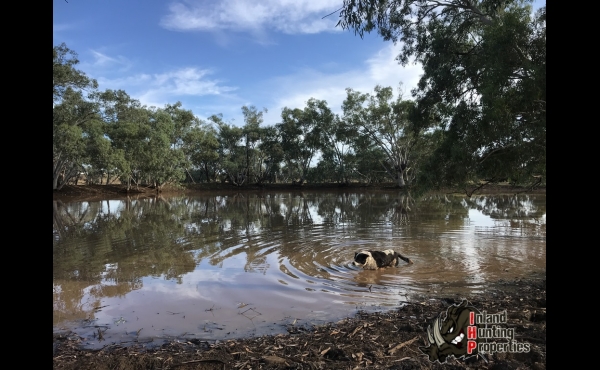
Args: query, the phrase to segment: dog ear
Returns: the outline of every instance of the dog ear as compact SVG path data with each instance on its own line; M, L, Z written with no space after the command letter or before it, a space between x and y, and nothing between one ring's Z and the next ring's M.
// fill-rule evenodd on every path
M356 251L354 256L356 259L357 254L358 256L358 251L357 253Z

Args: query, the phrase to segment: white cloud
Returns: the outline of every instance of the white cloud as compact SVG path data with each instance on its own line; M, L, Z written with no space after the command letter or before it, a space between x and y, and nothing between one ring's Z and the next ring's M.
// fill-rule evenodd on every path
M74 23L53 23L53 40L56 46L57 45L63 42L67 42L67 45L71 46L72 40L71 38L67 38L70 32L78 28L78 26Z
M402 82L403 98L410 99L410 90L416 86L420 77L423 72L421 66L412 64L403 67L394 59L400 52L401 46L389 43L373 56L367 59L363 65L358 68L349 70L339 73L326 73L311 69L302 70L295 74L276 78L270 82L267 91L273 91L273 106L269 107L269 112L265 117L265 123L270 125L279 122L282 107L297 108L303 109L311 97L321 100L326 100L333 113L342 114L341 105L346 96L346 87L351 88L362 93L372 93L375 85L390 86L394 88L394 95L398 96L397 86Z
M188 96L193 96L197 97L209 95L221 95L236 90L236 87L222 85L220 80L206 78L213 72L207 69L200 69L192 67L184 67L176 70L158 74L140 74L116 79L98 78L99 85L104 89L123 89L131 96L139 100L143 104L150 106L154 106L161 107L168 103L173 103L181 97Z
M303 33L308 34L326 31L341 31L335 27L337 20L336 14L321 19L326 15L339 8L342 3L338 0L264 0L259 2L254 0L223 0L219 2L195 1L184 1L172 2L169 7L169 13L161 19L160 25L168 29L182 31L210 31L227 30L256 32L262 29L270 29L289 34Z
M53 24L53 32L59 32L71 29L75 28L74 27L72 24Z
M254 105L259 109L265 107L269 110L264 116L264 125L273 125L281 121L281 109L285 107L303 109L310 98L325 100L334 113L342 114L341 105L346 96L347 87L363 93L372 93L375 85L390 86L396 89L402 81L406 99L410 99L410 90L415 87L422 72L420 65L409 65L402 67L395 59L402 47L388 42L384 47L354 68L338 71L341 66L328 64L317 68L304 68L292 74L275 77L256 86L246 86L242 91L236 86L228 86L218 79L212 77L213 70L190 67L185 67L170 71L154 74L142 73L121 78L113 78L101 77L97 79L101 89L122 89L146 106L162 107L166 104L182 101L186 109L191 109L198 117L203 119L213 114L222 113L224 120L242 126L244 123L240 107ZM96 63L114 63L114 59L98 52Z
M90 50L94 59L94 61L91 66L93 68L102 68L120 66L122 70L127 70L131 66L131 62L126 58L122 56L112 57L98 51L94 50Z

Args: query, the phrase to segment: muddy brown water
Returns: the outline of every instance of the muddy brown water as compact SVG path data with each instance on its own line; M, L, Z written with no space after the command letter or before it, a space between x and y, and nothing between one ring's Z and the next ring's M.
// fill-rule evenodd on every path
M487 282L518 277L546 269L546 194L494 195L472 197L440 195L413 198L399 192L315 192L240 193L63 203L53 201L53 331L72 330L83 338L86 346L96 348L112 343L150 342L156 344L176 338L215 340L282 333L290 327L303 328L338 320L361 310L369 311L391 309L414 296L426 294L465 294L485 291ZM394 249L413 260L414 264L374 271L362 271L351 264L354 253L363 249Z

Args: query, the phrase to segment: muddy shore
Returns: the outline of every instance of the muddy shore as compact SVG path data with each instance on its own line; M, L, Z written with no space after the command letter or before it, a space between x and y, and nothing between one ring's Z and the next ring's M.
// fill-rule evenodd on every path
M287 334L221 341L210 341L177 339L157 347L150 342L125 344L109 343L99 350L86 350L81 347L83 339L72 333L54 333L53 344L53 369L358 369L362 368L379 369L546 369L546 277L544 272L509 281L494 282L485 293L466 297L452 296L422 296L409 302L401 300L397 309L372 313L360 312L355 316L320 326L288 325ZM528 351L520 353L492 352L466 358L449 357L442 363L432 361L422 349L429 346L427 329L438 315L446 313L449 307L458 305L466 299L473 307L492 313L507 312L507 321L500 326L513 329L516 343L526 343Z

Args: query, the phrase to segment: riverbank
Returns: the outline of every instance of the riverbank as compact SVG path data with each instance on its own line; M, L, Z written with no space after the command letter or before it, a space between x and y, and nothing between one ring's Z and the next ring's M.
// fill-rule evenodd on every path
M159 194L154 188L148 187L131 188L128 192L125 185L65 185L61 190L53 191L53 200L70 201L80 201L110 199L125 199L129 197L135 197L140 198L173 195L181 195L210 192L230 192L235 193L244 192L277 191L329 191L333 190L382 191L398 190L393 183L367 186L359 184L342 185L336 184L305 184L301 186L289 184L267 184L259 186L236 187L228 184L214 183L204 183L202 184L190 184L183 186L166 186ZM546 186L538 186L532 189L525 187L517 187L509 185L488 185L476 191L475 195L492 194L518 194L522 193L537 194L546 194ZM465 189L443 189L439 192L450 194L465 194Z
M53 344L53 369L60 369L249 369L435 369L546 369L546 274L543 272L509 281L495 281L485 293L466 297L452 296L421 296L406 302L399 302L400 307L389 311L370 313L360 312L355 316L321 326L309 326L298 323L287 328L288 334L221 341L188 340L181 338L154 348L151 342L122 344L108 342L101 350L85 350L80 347L83 339L72 333L55 334ZM427 328L439 314L445 313L449 307L460 304L464 298L478 310L494 314L506 312L506 322L496 326L513 329L515 343L524 344L527 350L520 353L494 352L464 359L448 358L444 363L432 362L419 347L428 347ZM507 341L499 338L498 343Z

